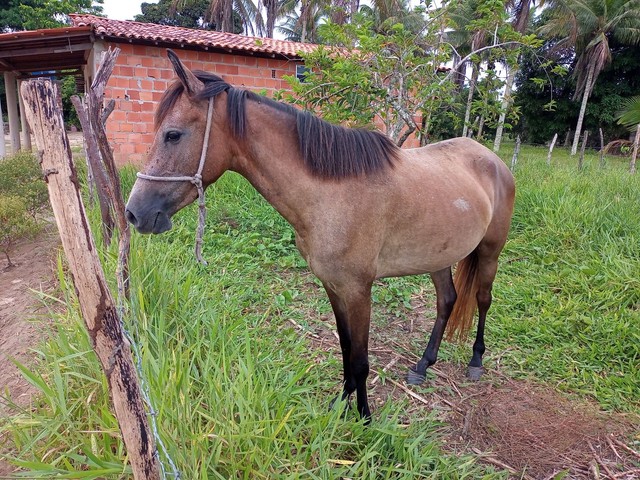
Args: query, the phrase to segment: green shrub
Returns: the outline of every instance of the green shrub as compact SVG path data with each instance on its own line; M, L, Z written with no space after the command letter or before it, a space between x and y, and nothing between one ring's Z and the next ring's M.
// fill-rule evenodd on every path
M0 252L4 253L8 262L7 267L13 266L9 253L17 241L24 238L33 236L39 231L39 225L29 213L24 199L16 196L6 196L0 195L0 226Z
M46 184L43 179L42 171L35 156L28 152L20 152L0 161L0 195L6 196L19 197L23 199L27 211L34 217L37 212L48 202L48 194Z

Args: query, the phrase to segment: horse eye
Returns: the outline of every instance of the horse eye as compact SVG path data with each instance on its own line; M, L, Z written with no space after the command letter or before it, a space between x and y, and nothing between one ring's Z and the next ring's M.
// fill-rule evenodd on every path
M165 135L165 142L176 143L180 140L181 136L181 133L177 131L168 131Z

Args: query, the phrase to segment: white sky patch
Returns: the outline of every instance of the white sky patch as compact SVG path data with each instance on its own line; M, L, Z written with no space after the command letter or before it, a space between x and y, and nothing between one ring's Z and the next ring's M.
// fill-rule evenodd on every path
M121 0L104 0L103 7L103 12L108 18L118 20L132 20L137 15L142 13L140 7L143 2L139 1ZM158 0L146 0L146 3L158 3Z

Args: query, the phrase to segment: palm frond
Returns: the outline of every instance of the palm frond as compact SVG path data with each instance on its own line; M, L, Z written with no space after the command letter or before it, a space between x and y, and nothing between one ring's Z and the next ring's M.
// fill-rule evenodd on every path
M640 124L640 96L636 96L631 98L626 101L624 105L622 110L618 113L618 123L627 127L631 130L635 129L636 125Z

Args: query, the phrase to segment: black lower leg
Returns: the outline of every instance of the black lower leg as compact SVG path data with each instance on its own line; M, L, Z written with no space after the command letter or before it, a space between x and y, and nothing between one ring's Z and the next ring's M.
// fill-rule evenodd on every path
M364 418L367 424L370 422L371 414L368 403L366 382L369 372L369 364L366 358L360 359L353 365L354 375L356 380L357 408L361 417Z
M468 377L472 380L476 381L479 380L484 371L482 364L482 358L485 351L484 334L485 325L487 313L492 301L491 291L486 292L479 292L477 296L478 302L478 309L479 313L478 320L478 324L476 336L473 346L473 352L468 369Z
M426 378L426 369L436 362L440 344L442 340L447 323L457 297L450 268L448 268L431 274L436 291L437 299L437 317L427 346L420 360L415 367L410 369L407 376L407 383L416 385L423 383Z

